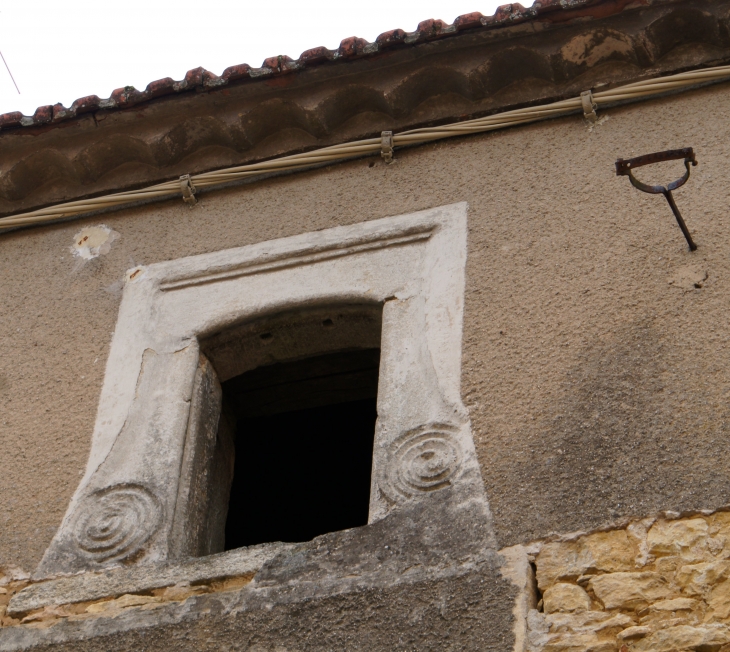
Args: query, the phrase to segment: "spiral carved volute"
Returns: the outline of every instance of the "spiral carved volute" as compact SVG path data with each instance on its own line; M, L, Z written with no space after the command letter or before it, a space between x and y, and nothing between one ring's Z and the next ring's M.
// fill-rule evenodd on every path
M463 455L457 439L457 430L452 426L437 424L419 428L406 433L391 444L385 477L381 487L395 501L421 494L436 491L450 486L461 469Z
M85 497L78 508L73 529L76 544L83 555L98 563L114 561L122 561L138 554L160 526L162 518L162 509L159 499L146 488L140 485L120 484L97 491Z

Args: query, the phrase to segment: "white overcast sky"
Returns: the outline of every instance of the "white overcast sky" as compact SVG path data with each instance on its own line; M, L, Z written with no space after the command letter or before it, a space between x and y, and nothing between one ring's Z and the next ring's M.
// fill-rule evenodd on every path
M412 32L420 21L435 17L451 23L457 15L477 11L490 16L501 2L486 0L321 0L236 2L231 0L144 0L0 0L0 49L20 89L20 96L0 61L0 113L19 110L30 116L38 106L60 102L69 107L76 98L94 94L106 99L115 88L130 85L143 90L149 82L166 77L181 80L187 70L201 66L219 75L228 66L243 63L258 67L266 57L282 54L297 58L302 51L320 45L335 49L344 37L359 36L371 41L380 33L397 27Z

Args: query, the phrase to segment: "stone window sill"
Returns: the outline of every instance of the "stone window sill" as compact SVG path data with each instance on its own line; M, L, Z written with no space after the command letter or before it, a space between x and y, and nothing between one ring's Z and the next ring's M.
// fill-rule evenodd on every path
M13 596L8 606L7 615L14 617L22 616L45 607L114 598L127 594L142 594L183 583L192 585L219 582L234 578L252 578L263 565L281 553L289 551L295 544L276 542L247 547L199 558L194 558L179 562L111 568L100 572L86 572L71 576L59 577L32 584Z

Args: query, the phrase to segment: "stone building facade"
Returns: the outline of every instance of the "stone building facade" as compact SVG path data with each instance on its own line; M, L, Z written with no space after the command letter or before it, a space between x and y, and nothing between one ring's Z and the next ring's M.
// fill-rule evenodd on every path
M594 109L587 94L690 71L719 70L730 59L730 2L722 0L577 1L503 6L492 18L470 13L451 25L425 20L415 32L389 31L372 44L352 37L334 51L316 47L295 60L274 56L257 69L234 65L219 78L201 69L136 90L0 118L0 650L210 650L289 652L309 650L492 650L500 652L730 651L729 364L725 285L730 277L730 224L726 176L730 99L721 77ZM641 193L616 172L615 160L692 146L698 164L674 196L698 249L690 251L663 197ZM589 104L552 119L390 150L388 133L453 124L582 95ZM294 171L283 169L195 190L194 176L363 139L377 139L379 150ZM171 180L181 181L175 196L151 194L110 208L88 200ZM84 200L85 212L17 227L13 216ZM680 159L638 171L641 180L663 185L686 172Z

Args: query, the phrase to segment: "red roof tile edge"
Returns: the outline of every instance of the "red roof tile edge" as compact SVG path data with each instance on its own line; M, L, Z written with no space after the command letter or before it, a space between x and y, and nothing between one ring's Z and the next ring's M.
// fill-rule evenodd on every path
M440 20L431 19L420 22L414 33L396 29L381 33L372 44L357 36L344 39L335 51L320 46L304 51L296 61L285 55L267 58L259 69L244 64L229 67L219 76L202 68L190 69L181 81L166 78L151 82L143 92L129 86L117 89L106 100L94 95L78 98L68 109L61 104L40 106L31 117L18 112L0 114L0 130L16 127L31 127L64 121L89 112L127 108L159 97L187 91L213 89L233 83L286 74L323 63L365 57L399 46L412 45L450 36L472 29L492 29L532 20L556 12L568 12L564 15L551 17L554 22L561 22L583 14L587 8L601 6L595 17L621 12L628 5L647 5L650 0L537 0L532 7L526 8L518 3L499 6L493 16L484 16L478 12L461 15L450 25Z

